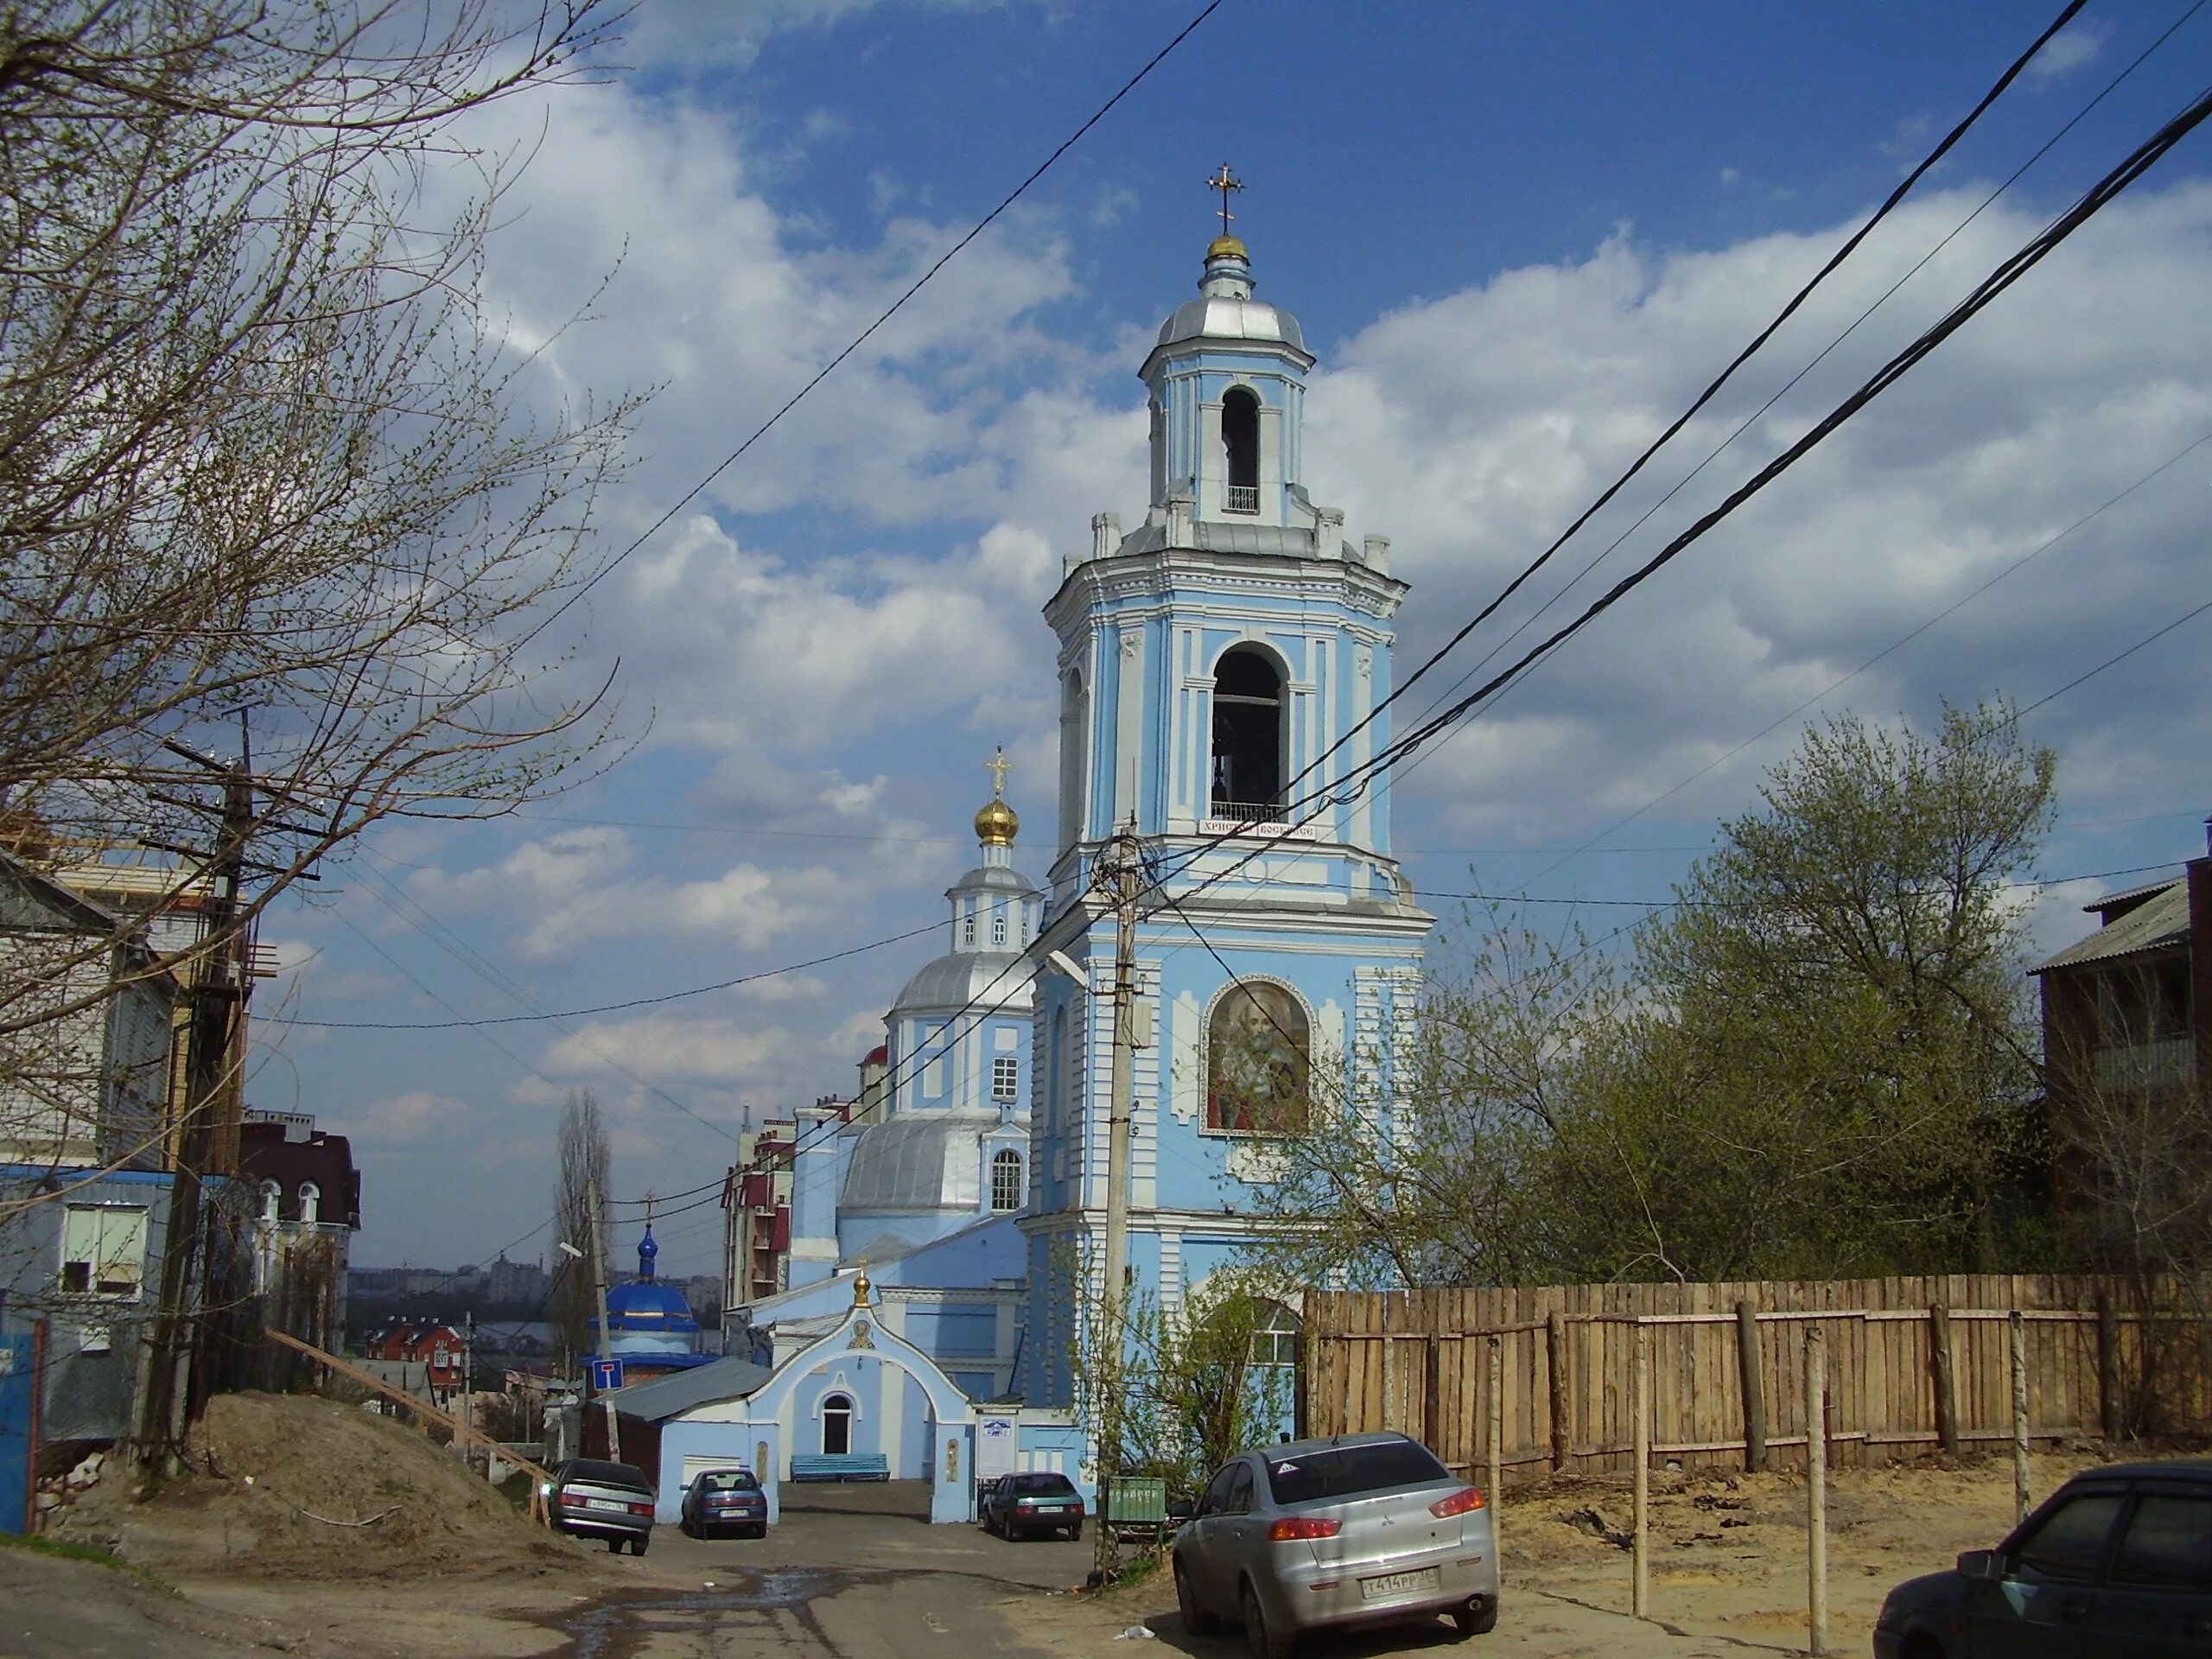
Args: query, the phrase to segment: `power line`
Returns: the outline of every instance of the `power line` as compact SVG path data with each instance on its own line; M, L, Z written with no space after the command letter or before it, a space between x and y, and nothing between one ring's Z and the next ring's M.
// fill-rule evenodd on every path
M937 930L944 924L932 922L912 929L821 956L703 985L575 1009L435 1021L349 1021L293 1019L288 1024L323 1029L421 1031L475 1028L512 1024L563 1020L679 1001L817 967L910 939Z
M1933 353L1942 343L2016 283L2145 173L2212 113L2212 91L2196 97L2035 237L1993 270L1967 298L1894 357L1805 435L1564 626L1555 631L1483 685L1393 743L1354 772L1361 788L1498 692L1672 561L1685 550L1781 475Z
M1842 330L1729 432L1687 474L1601 549L1573 575L1457 679L1443 696L1433 701L1422 718L1434 712L1445 701L1568 594L1592 572L1662 509L1819 365L2003 195L2202 8L2209 0L2198 0L2114 76L2010 175L1981 199L1974 208L1883 291ZM1445 648L1447 652L1485 617L1495 612L1511 593L1510 587ZM1595 505L1566 533L1571 537L1596 510ZM1516 581L1516 585L1537 567L1533 565ZM1405 769L1408 774L1421 763L1418 760ZM1558 544L1542 556L1548 559Z
M1378 703L1289 782L1287 790L1303 782L1393 706L1541 569L1637 475L1659 451L1683 429L1908 195L1917 182L1949 152L2051 39L2077 16L2086 0L2070 0L2030 47L2011 64L1971 111L1922 159L1880 205L1672 423L1541 553L1510 580L1501 591Z
M1538 872L1530 880L1538 881L1592 849L1596 844L1729 761L1821 702L1993 588L2051 550L2097 518L2168 471L2212 439L2209 429L2164 461L1906 632L1849 671L1722 754L1711 760ZM2085 823L2143 822L2147 817L2082 821ZM2195 816L2178 812L2149 817Z
M1223 4L1224 0L1211 0L1117 90L863 330L832 358L728 454L617 554L587 579L509 648L510 653L529 643L637 551L765 435L894 316L944 268L1005 213Z

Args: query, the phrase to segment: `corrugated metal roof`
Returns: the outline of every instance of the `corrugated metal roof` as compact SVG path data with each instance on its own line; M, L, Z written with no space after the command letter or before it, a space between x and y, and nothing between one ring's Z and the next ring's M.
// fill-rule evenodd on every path
M2124 957L2186 941L2190 934L2187 880L2176 877L2151 898L2031 970L2035 974Z

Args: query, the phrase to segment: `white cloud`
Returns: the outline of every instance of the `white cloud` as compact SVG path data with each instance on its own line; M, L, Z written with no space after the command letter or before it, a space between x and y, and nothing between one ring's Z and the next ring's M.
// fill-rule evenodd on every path
M378 1100L348 1113L341 1128L353 1139L374 1144L396 1144L455 1138L464 1126L471 1110L467 1102L429 1091L416 1090Z
M2026 79L2032 83L2048 84L2098 60L2101 54L2106 29L2102 24L2082 22L2070 27L2052 38L2027 66Z
M2212 283L2212 187L2191 181L2120 203L1766 494L1649 582L1410 775L1407 794L1442 802L1457 822L1538 836L1641 804L1853 669L2212 427L2212 320L2186 297ZM1402 673L1563 529L1842 238L1842 230L1763 237L1710 252L1657 252L1618 234L1578 264L1525 269L1384 317L1351 340L1314 380L1306 448L1318 497L1346 504L1357 528L1388 531L1417 601L1402 620ZM1977 193L1962 189L1908 208L1677 445L1410 701L1416 710L1465 669L1471 687L1592 600L1783 445L2041 223L2026 208L1994 208L1606 563L1510 645L1504 636L1611 541L1967 213ZM2033 698L2158 626L2186 588L2202 503L2200 467L2154 486L1864 676L1835 699L1877 715L1929 715L1941 696ZM2040 741L2093 727L2107 753L2151 757L2212 741L2212 713L2188 689L2193 651L2183 644L2055 705L2032 728ZM1693 815L1740 798L1744 776L1795 740L1788 726L1670 807Z

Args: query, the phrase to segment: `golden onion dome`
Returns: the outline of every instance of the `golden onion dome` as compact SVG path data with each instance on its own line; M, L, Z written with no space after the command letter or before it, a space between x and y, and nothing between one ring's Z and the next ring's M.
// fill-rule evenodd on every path
M976 833L980 842L987 846L1006 846L1013 844L1019 830L1019 817L1002 799L994 798L977 813L974 821Z
M1246 245L1236 235L1225 233L1213 239L1208 247L1206 257L1209 262L1217 257L1233 257L1239 260L1246 260L1249 257Z

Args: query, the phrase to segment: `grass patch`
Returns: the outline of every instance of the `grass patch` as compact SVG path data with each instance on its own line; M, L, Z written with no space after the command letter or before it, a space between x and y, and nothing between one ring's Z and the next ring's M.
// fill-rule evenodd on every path
M141 1567L97 1546L36 1535L0 1534L0 1546L47 1557L85 1562L131 1576L149 1587L168 1593L175 1593L172 1587Z

